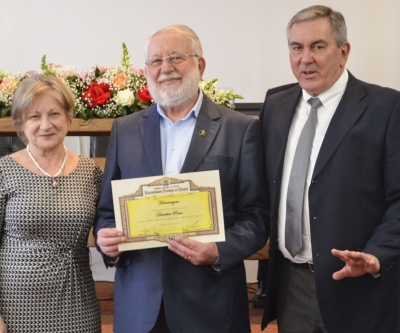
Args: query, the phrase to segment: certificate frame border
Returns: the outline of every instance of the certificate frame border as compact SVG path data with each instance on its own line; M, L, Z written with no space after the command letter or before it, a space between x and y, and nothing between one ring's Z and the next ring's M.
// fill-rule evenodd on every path
M219 234L218 211L216 196L216 191L215 187L207 186L198 186L190 179L179 179L165 176L148 184L144 184L140 185L137 191L131 194L123 195L118 198L120 209L120 215L123 232L126 238L124 244L135 243L140 242L155 241L167 243L179 235L187 237L210 235ZM208 230L188 231L181 234L177 233L160 236L161 235L151 235L147 236L143 235L132 237L128 237L129 233L129 220L126 207L126 202L129 200L134 200L145 197L157 197L158 195L145 196L143 188L146 186L168 186L172 184L180 184L188 182L190 187L187 192L209 192L210 196L208 202L210 207L212 228Z

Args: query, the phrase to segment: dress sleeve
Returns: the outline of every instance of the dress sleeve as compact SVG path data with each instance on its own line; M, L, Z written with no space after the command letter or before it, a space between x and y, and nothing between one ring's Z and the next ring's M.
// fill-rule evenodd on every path
M3 173L0 168L0 244L1 242L5 219L5 214L7 198L7 194L5 186L5 181Z

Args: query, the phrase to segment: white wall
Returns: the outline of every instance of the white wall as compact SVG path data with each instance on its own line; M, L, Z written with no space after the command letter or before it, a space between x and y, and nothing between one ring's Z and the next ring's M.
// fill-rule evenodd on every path
M219 87L231 87L246 98L243 102L262 102L267 88L295 81L288 60L285 27L292 15L301 9L316 3L308 0L204 0L200 1L158 0L137 1L133 0L66 0L62 1L48 0L0 0L0 69L13 71L34 69L38 70L42 56L46 53L48 61L64 65L76 65L80 71L95 65L116 65L120 58L122 41L126 43L135 63L144 67L143 47L149 35L164 24L179 23L186 24L195 30L202 42L207 65L205 76L219 78ZM400 0L373 1L369 0L322 0L318 2L343 12L347 22L349 40L352 46L348 67L355 76L363 80L400 89L400 44L398 35L400 30Z

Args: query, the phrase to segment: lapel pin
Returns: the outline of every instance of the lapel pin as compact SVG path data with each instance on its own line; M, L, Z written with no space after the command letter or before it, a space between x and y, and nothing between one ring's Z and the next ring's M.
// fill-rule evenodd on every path
M206 135L206 131L205 130L201 130L199 133L200 136L205 137Z

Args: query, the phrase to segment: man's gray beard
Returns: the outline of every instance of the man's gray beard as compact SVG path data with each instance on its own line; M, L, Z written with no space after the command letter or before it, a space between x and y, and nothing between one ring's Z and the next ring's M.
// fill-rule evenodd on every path
M148 88L151 95L154 101L158 104L164 108L179 107L184 105L194 98L198 91L199 87L200 77L200 73L195 69L194 69L187 72L182 78L181 82L177 82L177 83L167 87L161 87L161 84L150 78L148 78ZM162 78L173 77L177 76L177 73L173 73Z

